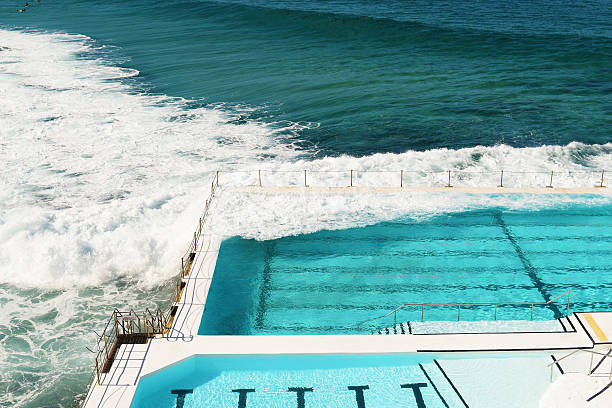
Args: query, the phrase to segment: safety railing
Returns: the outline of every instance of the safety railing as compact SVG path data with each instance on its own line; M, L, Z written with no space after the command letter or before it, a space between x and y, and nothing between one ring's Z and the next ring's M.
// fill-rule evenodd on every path
M596 370L600 367L602 363L608 359L612 360L612 348L608 348L608 350L605 354L599 351L586 349L577 349L547 365L550 369L550 382L553 382L553 370L555 366L560 367L559 363L572 356L583 353L586 353L590 354L590 361L588 370L586 372L588 377L595 374ZM598 397L609 388L612 387L612 382L611 382L585 400L589 402ZM611 361L608 377L608 381L612 381L612 363ZM600 361L593 368L594 358L596 356L601 356Z
M100 384L101 379L101 375L109 371L118 350L122 344L132 344L145 343L151 337L158 335L164 335L167 324L167 316L159 309L154 312L147 309L143 312L138 313L132 310L125 312L115 309L113 312L96 344L95 370L97 383Z
M167 311L163 312L158 308L154 313L148 309L138 313L132 310L124 312L115 309L98 338L95 345L95 369L92 375L95 379L95 383L100 384L102 375L110 370L116 354L122 344L133 344L146 343L149 338L159 335L163 336L168 334L172 326L173 320L178 309L176 304L180 301L185 284L185 279L190 273L194 261L198 246L202 236L212 201L219 185L219 172L217 172L211 184L211 191L205 202L204 208L190 242L181 260L179 272L174 279L176 283L176 291L173 303ZM94 382L92 378L92 387Z
M193 237L181 258L180 269L175 279L176 285L175 302L179 301L181 297L182 291L185 285L184 278L189 275L196 253L199 241L204 231L205 223L209 214L209 209L216 192L219 185L219 173L217 170L214 179L211 183L211 189L208 198L206 199L203 211L198 221L196 229L193 233Z
M530 306L531 313L530 316L530 320L533 320L534 306L545 306L550 304L560 298L567 296L567 300L566 317L569 316L571 293L574 291L579 291L583 289L569 289L569 290L558 296L545 302L472 302L450 303L409 303L403 304L386 314L381 316L359 322L358 326L394 315L394 325L397 325L397 316L398 312L406 308L412 307L416 307L420 308L421 314L421 321L424 321L425 309L427 308L444 306L449 307L457 307L457 321L461 321L461 310L463 306L464 310L468 306L489 306L493 307L493 314L494 320L497 320L497 312L499 306Z
M282 186L307 187L323 186L328 187L437 187L450 188L454 187L523 188L605 188L609 171L601 169L585 170L517 171L499 169L488 171L450 170L360 170L353 169L341 170L290 170L258 169L256 170L224 171L223 176L231 180L233 185L246 185L260 187Z

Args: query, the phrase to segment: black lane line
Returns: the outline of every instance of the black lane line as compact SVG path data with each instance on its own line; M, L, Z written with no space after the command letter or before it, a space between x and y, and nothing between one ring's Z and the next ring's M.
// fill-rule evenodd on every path
M575 333L576 333L576 329L574 325L571 320L571 316L567 316L566 321L567 319L567 321L570 325L572 329L571 331Z
M265 242L264 266L263 275L262 277L263 281L260 287L259 300L256 315L255 328L262 329L264 324L266 311L271 289L271 261L274 254L274 244L269 242Z
M610 382L601 390L592 396L587 399L586 401L589 402L604 392L610 387L612 386L612 382Z
M506 237L511 243L524 268L525 271L533 284L546 302L552 298L548 292L545 286L540 279L537 278L536 270L523 252L516 239L512 234L509 228L503 219L501 211L496 211L493 215L499 225L506 236ZM554 303L554 302L546 305L554 314L555 319L563 316L563 314Z
M433 361L439 369L445 378L451 386L458 396L466 408L470 408L456 387L445 372L437 360L434 359Z
M445 407L450 408L446 401L444 399L436 386L427 373L423 366L419 362L419 366L423 372L429 382L432 386L444 405Z
M555 355L551 355L551 357L553 361L559 370L561 374L564 374L564 372L559 363L554 356Z
M566 332L567 332L566 326L564 325L562 319L563 319L562 317L558 319L558 320L562 327L565 333Z
M590 374L593 374L597 369L603 363L605 359L609 357L611 352L612 352L612 349L609 349L605 356L602 356L601 360L599 361L591 371Z

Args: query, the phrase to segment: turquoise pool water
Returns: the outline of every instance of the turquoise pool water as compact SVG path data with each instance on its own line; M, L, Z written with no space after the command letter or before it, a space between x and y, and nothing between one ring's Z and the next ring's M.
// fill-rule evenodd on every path
M199 334L307 334L368 333L377 328L390 326L393 317L366 323L361 322L383 315L404 303L493 302L544 302L572 288L584 289L572 294L571 311L612 310L610 256L612 252L612 206L585 207L574 205L539 211L511 211L492 209L444 215L423 222L411 221L386 222L362 228L320 232L260 242L235 237L224 241L221 247ZM535 306L533 318L540 320L554 319L566 314L567 296L546 306ZM499 306L496 318L506 320L530 320L530 306ZM495 313L491 306L462 307L461 320L492 320ZM458 320L457 307L432 307L424 310L424 320ZM421 320L421 308L410 308L398 312L398 321Z
M388 408L411 407L425 408L499 406L511 406L534 407L548 384L546 365L550 362L550 356L536 355L514 358L457 355L450 359L421 354L395 355L261 356L197 356L141 380L130 408L190 408L194 407L243 408L255 407L278 408ZM502 382L491 384L485 389L478 388L484 381L477 375L488 371L518 372L525 375L510 384ZM518 387L525 398L518 396L505 397ZM459 369L464 364L470 364L470 373ZM494 400L495 405L487 405Z

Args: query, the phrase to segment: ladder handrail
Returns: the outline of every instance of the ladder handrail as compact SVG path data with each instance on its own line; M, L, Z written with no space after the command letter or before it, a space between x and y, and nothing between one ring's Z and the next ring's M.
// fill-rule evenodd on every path
M578 352L585 352L593 354L601 355L605 358L612 358L612 354L606 354L598 352L598 351L586 349L576 349L570 353L554 361L545 367L549 367L565 359L566 358L571 356Z
M568 310L566 313L566 318L569 314L569 297L572 291L579 291L583 289L572 288L561 294L545 302L461 302L439 303L406 303L399 306L387 314L359 322L358 325L379 319L387 317L406 307L416 306L420 306L423 308L426 306L458 306L459 308L462 306L488 306L511 305L547 305L556 300L568 294Z

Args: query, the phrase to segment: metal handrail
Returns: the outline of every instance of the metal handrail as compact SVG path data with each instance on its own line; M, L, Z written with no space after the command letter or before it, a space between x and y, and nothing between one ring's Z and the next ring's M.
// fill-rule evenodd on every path
M568 302L566 312L566 318L569 314L571 293L573 291L579 291L583 289L569 289L569 290L558 296L545 302L463 302L459 303L455 302L447 303L407 303L399 306L385 315L380 316L357 323L357 327L365 323L384 318L394 314L394 323L397 324L397 312L407 307L421 306L421 321L424 321L424 312L425 306L458 306L458 321L460 321L461 306L495 306L494 320L497 320L497 307L501 305L531 305L531 320L533 320L533 309L535 305L547 305L556 300L566 295L568 296Z
M355 187L355 174L377 173L396 174L400 177L397 179L399 187L405 187L404 175L409 174L432 175L445 175L444 180L440 179L434 184L448 188L453 187L452 182L456 183L465 180L464 176L475 175L486 175L495 176L499 180L493 184L499 188L504 188L504 176L513 175L546 175L545 183L539 184L540 187L553 188L553 179L562 175L566 175L570 176L582 174L589 174L597 177L597 182L586 187L606 188L604 184L606 173L611 171L604 169L582 170L570 170L560 171L556 170L536 171L514 171L501 169L490 171L448 170L406 170L402 169L392 170L359 170L355 169L335 170L297 170L254 169L249 170L236 170L224 171L224 173L231 174L245 174L257 173L257 186L263 187L262 173L297 174L303 175L303 187L309 187L308 178L308 173L315 174L327 173L332 174L340 174L344 173L347 177L348 187ZM217 182L219 173L217 171Z
M590 363L589 368L587 372L590 377L598 367L597 365L595 369L593 369L593 358L595 355L599 355L603 357L603 358L600 362L607 358L612 358L611 352L612 348L608 348L608 353L606 354L602 353L598 351L586 349L577 349L559 359L555 359L552 363L550 363L545 367L550 367L550 380L552 383L554 366L565 359L579 352L583 352L591 354ZM587 401L594 399L596 397L610 385L604 387L604 389L590 397ZM612 380L612 364L610 370L609 377L608 375L609 380Z
M182 295L183 279L189 275L195 256L200 238L204 232L204 224L209 213L209 209L219 184L219 172L217 172L211 184L211 192L207 199L196 229L184 255L181 259L181 264L179 272L176 277L177 285L177 291L174 303L165 313L159 308L152 312L148 307L144 312L138 313L132 309L125 311L114 309L103 330L96 342L96 349L95 368L92 374L92 383L90 390L94 383L93 378L95 378L98 386L101 382L101 376L109 362L113 360L114 354L121 343L120 336L125 335L131 336L136 335L143 335L147 338L159 335L163 336L169 332L174 315L175 309L174 304L179 302Z

